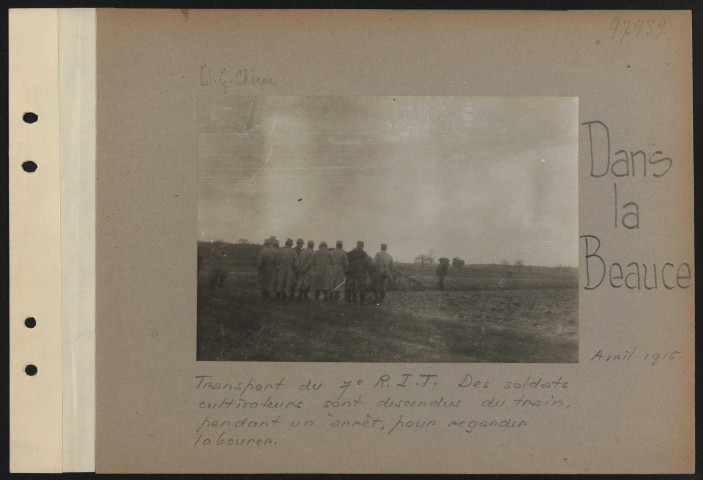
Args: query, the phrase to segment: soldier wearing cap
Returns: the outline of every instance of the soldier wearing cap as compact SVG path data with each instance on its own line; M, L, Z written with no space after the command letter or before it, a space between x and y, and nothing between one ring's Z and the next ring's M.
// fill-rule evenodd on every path
M435 273L438 278L438 289L443 291L444 287L444 280L448 274L449 268L449 259L444 257L439 259L439 264L437 268Z
M341 240L336 242L336 248L330 252L331 260L329 286L332 296L331 300L339 301L341 291L341 287L344 283L346 279L346 273L349 267L349 264L346 252L343 249L343 243Z
M381 251L376 254L373 261L375 272L376 281L375 282L375 301L377 305L380 305L384 300L388 282L391 277L391 273L393 269L393 260L391 255L387 253L387 244L381 244Z
M210 287L223 287L227 277L228 273L226 254L220 243L215 243L210 252Z
M292 248L293 240L289 238L285 243L285 247L275 251L273 262L273 271L272 286L271 290L275 292L277 300L285 301L290 293L295 281L295 273L299 265L297 256Z
M367 286L368 273L373 264L370 256L363 250L364 246L364 241L358 241L356 248L350 251L347 255L349 263L349 274L347 278L347 288L345 292L345 297L348 302L355 302L358 295L360 304L364 303Z
M298 300L303 300L307 301L309 299L308 294L312 281L312 274L313 268L312 261L314 254L314 241L310 239L307 243L307 248L302 250L299 255L299 268L297 276L296 285L298 292Z
M296 245L294 249L294 251L295 251L298 258L303 248L305 242L304 241L302 238L298 238L296 241Z
M292 300L295 296L299 271L297 269L294 273L294 280L291 286L290 292L286 292ZM300 254L303 248L305 241L301 238L296 239L296 245L293 249L295 253L299 261Z
M271 295L271 286L273 274L273 261L275 252L273 247L271 237L264 240L264 244L257 257L258 284L261 291L261 295L264 300L270 299Z
M315 292L315 300L319 300L321 292L326 299L329 288L329 269L331 265L331 256L325 241L321 241L317 250L312 257L312 283L311 287Z

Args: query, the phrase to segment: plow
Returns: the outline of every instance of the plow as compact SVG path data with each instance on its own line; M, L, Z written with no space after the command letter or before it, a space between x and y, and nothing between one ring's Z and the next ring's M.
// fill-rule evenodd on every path
M400 280L403 279L407 280L416 286L420 289L424 289L426 288L422 283L415 279L396 270L393 270L394 276L390 282L396 287L400 286Z

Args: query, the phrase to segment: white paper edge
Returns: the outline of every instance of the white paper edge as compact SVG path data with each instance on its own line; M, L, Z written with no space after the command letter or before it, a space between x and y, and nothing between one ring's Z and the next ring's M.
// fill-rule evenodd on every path
M91 472L95 470L95 133L96 9L58 9L59 58L61 207L61 252L63 375L63 472Z

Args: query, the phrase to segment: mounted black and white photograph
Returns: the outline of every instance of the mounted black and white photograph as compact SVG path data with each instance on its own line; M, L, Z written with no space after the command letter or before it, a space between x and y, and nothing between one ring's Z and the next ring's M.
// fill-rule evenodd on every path
M578 363L578 97L234 96L199 96L198 114L197 361L523 363Z

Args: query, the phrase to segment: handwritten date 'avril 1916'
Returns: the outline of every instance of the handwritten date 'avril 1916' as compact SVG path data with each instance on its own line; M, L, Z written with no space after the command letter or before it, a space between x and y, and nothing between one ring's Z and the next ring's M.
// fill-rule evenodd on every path
M595 363L612 364L616 364L629 363L635 361L641 361L652 366L656 365L661 361L671 361L680 360L684 357L683 353L677 350L657 351L640 351L635 345L633 348L619 351L609 351L605 349L600 349L591 356L590 361Z

